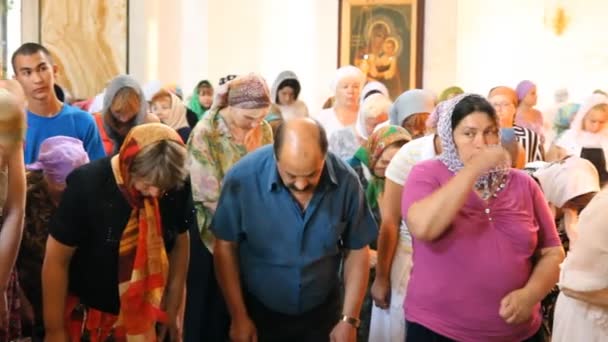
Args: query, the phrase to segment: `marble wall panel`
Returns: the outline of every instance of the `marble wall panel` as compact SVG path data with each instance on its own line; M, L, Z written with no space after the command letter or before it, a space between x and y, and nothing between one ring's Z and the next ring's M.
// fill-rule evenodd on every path
M40 0L40 39L42 44L49 49L54 58L54 62L59 66L57 78L57 83L68 90L74 98L87 98L96 95L104 88L106 83L116 75L127 72L128 26L128 0Z

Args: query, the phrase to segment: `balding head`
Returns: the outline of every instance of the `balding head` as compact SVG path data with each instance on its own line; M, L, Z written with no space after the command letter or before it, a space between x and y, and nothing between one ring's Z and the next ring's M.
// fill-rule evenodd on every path
M308 118L296 118L282 123L277 129L274 142L274 150L277 161L284 157L308 158L312 155L317 155L324 159L328 146L328 140L324 128L315 120Z
M312 119L308 118L298 118L285 121L277 130L274 145L274 151L279 173L285 185L295 192L305 192L314 190L320 178L323 168L328 144L325 131L319 123Z

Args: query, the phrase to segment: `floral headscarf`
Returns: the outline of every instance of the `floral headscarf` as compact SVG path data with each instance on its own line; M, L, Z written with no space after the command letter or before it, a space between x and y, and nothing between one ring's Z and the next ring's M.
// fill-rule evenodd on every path
M459 155L453 138L452 119L454 110L457 104L464 99L471 96L483 98L479 95L465 93L457 96L449 100L440 103L435 110L438 118L437 133L441 140L442 152L438 158L451 171L455 173L459 172L465 166ZM478 187L484 186L488 187L491 182L496 179L505 175L508 171L508 166L504 166L496 167L480 177L475 184ZM497 117L496 124L499 125ZM499 131L499 142L500 140L500 129Z
M355 154L355 158L359 159L370 171L372 177L366 189L366 199L371 208L377 207L378 196L384 191L384 178L379 177L374 174L373 170L382 155L387 148L395 143L400 142L406 143L412 140L411 135L402 127L394 125L390 125L381 128L372 133L365 146L361 147Z

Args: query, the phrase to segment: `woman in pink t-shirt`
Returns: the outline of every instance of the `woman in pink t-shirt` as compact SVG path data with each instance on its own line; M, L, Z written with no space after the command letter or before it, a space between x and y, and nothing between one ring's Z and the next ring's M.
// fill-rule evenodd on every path
M544 341L541 330L540 302L557 282L560 264L564 255L551 213L539 187L531 177L521 171L510 169L507 153L499 144L500 138L498 118L492 106L480 95L463 94L441 104L437 109L439 115L438 131L443 151L437 159L421 162L413 168L404 187L402 212L413 238L413 267L404 306L407 323L407 341Z

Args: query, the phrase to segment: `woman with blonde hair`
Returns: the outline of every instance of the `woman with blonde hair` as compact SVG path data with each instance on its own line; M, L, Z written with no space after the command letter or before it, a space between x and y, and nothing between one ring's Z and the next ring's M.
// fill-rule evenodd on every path
M365 82L365 76L359 68L349 65L337 69L331 87L334 97L331 108L324 109L316 114L313 113L312 117L321 123L325 130L329 140L335 132L343 128L354 127L357 119L360 105L360 94Z
M17 276L13 269L18 252L23 230L26 190L25 171L23 149L26 125L25 102L25 96L22 89L16 81L0 80L0 209L2 209L0 235L0 287L3 291L0 295L0 341L8 341L21 337L21 324L18 281Z
M360 147L365 144L369 137L377 126L388 120L388 113L391 106L391 101L383 94L377 93L371 95L365 99L360 107L355 127L345 127L335 132L329 140L329 150L341 158L346 159L351 158Z
M570 129L564 132L551 148L547 158L551 160L559 160L566 156L571 155L584 158L590 161L596 168L599 174L601 185L605 185L608 181L608 97L601 94L594 94L583 104L575 116L571 124Z

